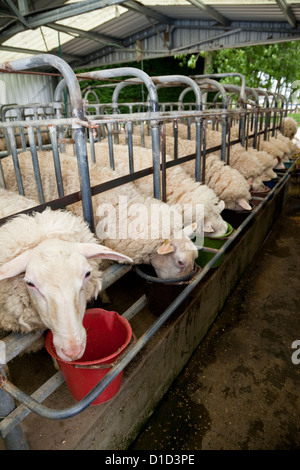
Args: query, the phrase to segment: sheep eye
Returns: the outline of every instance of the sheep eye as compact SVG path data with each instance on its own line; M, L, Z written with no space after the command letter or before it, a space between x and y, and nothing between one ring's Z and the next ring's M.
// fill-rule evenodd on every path
M34 283L30 282L32 281L25 280L26 284L31 287L35 287Z
M89 270L85 275L85 279L86 279L90 276L91 272Z

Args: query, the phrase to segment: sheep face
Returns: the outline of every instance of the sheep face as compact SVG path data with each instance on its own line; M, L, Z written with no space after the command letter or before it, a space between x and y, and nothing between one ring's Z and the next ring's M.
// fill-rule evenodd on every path
M182 231L178 232L175 237L170 240L166 240L158 249L156 253L151 259L151 263L155 270L158 277L162 279L174 279L179 278L188 274L193 270L196 257L199 255L196 247L189 237L193 235L196 228L196 224L187 227Z
M205 236L212 237L223 236L227 231L228 227L226 222L222 217L220 213L224 210L225 204L223 200L221 200L215 205L210 205L204 209L204 224L203 228Z
M24 281L27 285L32 306L38 314L43 325L51 330L53 334L53 342L59 357L65 361L77 360L83 355L86 344L86 332L82 324L84 314L86 306L86 289L91 275L95 275L92 271L92 266L88 263L88 258L107 258L127 261L131 259L94 243L72 243L56 239L49 239L43 241L35 247L25 252L0 267L0 280L18 275L24 272ZM99 279L99 290L102 285Z

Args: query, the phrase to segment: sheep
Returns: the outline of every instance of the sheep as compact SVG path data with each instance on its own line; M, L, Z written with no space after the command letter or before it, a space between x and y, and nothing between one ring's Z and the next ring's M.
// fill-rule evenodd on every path
M207 154L205 162L205 182L225 204L225 208L233 210L240 210L242 209L251 210L249 203L251 197L249 185L245 178L235 169L221 161L219 156L215 155ZM186 140L179 138L177 144L178 156L182 157L183 156L195 153L195 141ZM183 168L191 177L195 175L195 161L189 161L181 165ZM174 154L174 140L172 137L166 136L166 152L170 154Z
M225 207L225 205L208 186L194 181L179 165L167 170L166 178L167 204L174 205L183 213L184 205L191 205L193 213L192 216L192 222L196 222L199 232L205 231L207 235L212 237L225 235L227 228L227 224L221 216L221 212ZM121 176L127 173L128 160L127 156L128 152L128 146L120 144L114 146L114 156L116 169ZM134 147L135 163L135 169L138 170L152 166L152 150L139 147ZM98 165L106 168L109 164L109 151L107 142L100 142L95 145L96 160ZM135 181L135 185L147 196L151 195L153 190L151 177L145 177ZM198 219L196 210L199 204L203 204L204 212L204 221L200 211ZM180 180L180 186L177 184Z
M214 170L218 174L211 175L210 171L212 164L212 159L208 165L208 154L206 157L205 184L212 189L219 198L225 202L225 207L229 209L242 209L251 210L251 207L248 202L251 196L249 190L249 185L243 176L238 171L223 163L214 159ZM195 141L183 139L179 137L177 143L178 156L182 156L195 153ZM166 143L166 153L170 155L174 155L174 141L172 137L166 135L165 139ZM195 174L195 164L192 160L183 164L182 167L192 178ZM146 135L144 139L145 146L149 148L152 143ZM167 129L170 133L170 124L167 124ZM182 125L178 128L182 131ZM135 142L137 141L136 136L134 136Z
M278 165L278 161L276 158L264 151L260 151L252 147L248 147L247 151L251 154L255 156L263 163L264 167L264 174L269 178L276 178L277 176L276 172L272 169L276 167L277 163Z
M13 191L9 191L3 188L0 188L0 219L10 216L17 213L34 207L40 205L37 201L33 199L27 198Z
M278 132L276 136L272 138L273 141L281 146L284 151L286 157L291 157L297 150L297 145L293 141L289 139L279 132Z
M213 187L216 193L225 203L225 208L232 210L252 210L249 201L251 197L249 184L246 180L238 171L221 161L219 156L212 154L206 156L205 173L205 180L210 187Z
M151 197L145 197L132 182L117 188L97 194L93 198L94 217L97 226L96 233L102 244L111 248L118 246L118 250L132 259L132 264L152 264L156 270L158 276L173 277L181 277L184 273L192 271L197 253L197 249L190 239L198 225L190 223L183 229L182 215L174 208ZM141 232L145 234L146 238L120 237L109 237L100 222L101 210L108 205L116 211L116 218L118 214L120 197L125 197L128 204L128 217L127 224L132 226L139 221L145 225L141 227ZM51 152L43 151L37 152L45 200L49 201L58 198L54 166ZM150 239L151 218L140 221L137 216L129 210L142 202L149 215L152 207L159 204L161 209L170 222L169 233L161 233L160 226ZM76 159L68 155L61 156L61 166L65 193L69 194L80 190L79 176ZM19 153L19 162L22 175L25 194L32 198L37 198L37 194L30 152ZM90 163L90 180L92 186L112 180L120 175L109 168L102 169L95 164ZM13 169L13 165L10 157L5 157L2 162L3 172L8 189L17 190L16 180ZM80 202L67 207L72 211L77 215L82 215L82 207ZM170 271L160 268L164 260ZM119 230L117 217L115 222ZM169 238L169 243L164 242Z
M283 119L282 128L282 133L283 135L291 140L293 140L297 133L298 127L296 122L293 118L289 117Z
M266 152L270 155L277 159L276 165L272 168L279 168L279 166L284 168L284 164L280 165L280 162L289 160L288 157L296 151L296 145L292 142L289 139L279 132L278 131L276 137L272 136L267 139L261 138L258 145L258 150ZM239 129L237 125L231 127L231 132L233 136L238 137ZM248 150L249 152L253 143L253 138L248 138Z
M264 166L262 162L256 158L256 156L249 154L241 144L235 144L230 146L230 150L229 165L241 173L251 186L253 190L260 190L264 188L262 177L264 173ZM215 131L207 128L206 137L206 149L221 145L222 140L222 136L221 132ZM191 130L191 139L195 138L195 129L194 126ZM215 154L220 156L222 151L216 151ZM183 132L182 128L180 132Z
M64 210L53 211L49 207L40 213L36 212L31 215L23 214L14 216L0 227L0 328L6 331L26 333L36 330L50 329L53 334L53 340L58 356L65 361L77 360L82 356L86 343L86 334L82 321L88 299L96 297L102 286L102 273L99 269L99 260L106 259L130 262L131 259L104 246L100 245L82 218ZM11 201L14 196L12 192L1 190L1 206L5 205L5 200ZM16 194L17 209L21 197Z

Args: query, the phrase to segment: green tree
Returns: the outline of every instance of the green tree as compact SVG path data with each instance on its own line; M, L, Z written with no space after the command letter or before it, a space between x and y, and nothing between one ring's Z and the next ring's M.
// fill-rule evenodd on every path
M251 87L261 87L270 89L275 87L275 91L280 92L288 90L290 94L295 93L295 87L291 88L292 84L300 79L300 64L297 59L300 53L300 41L294 41L290 42L284 42L267 45L248 46L243 48L225 49L214 51L208 53L202 52L197 55L177 56L180 63L188 65L193 70L200 56L210 55L210 62L206 69L206 73L230 73L237 72L243 74L246 79L246 84ZM232 76L230 79L223 79L224 82L233 82Z

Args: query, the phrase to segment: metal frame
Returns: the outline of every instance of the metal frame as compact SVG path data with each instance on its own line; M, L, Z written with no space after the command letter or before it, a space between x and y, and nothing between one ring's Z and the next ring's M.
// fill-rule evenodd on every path
M60 149L57 143L58 135L56 128L61 129L65 126L72 127L81 181L81 194L64 195L61 191L59 199L45 203L42 199L39 206L23 212L42 211L48 205L54 208L64 207L72 202L82 199L84 217L89 223L93 231L92 195L153 173L154 189L154 196L161 199L160 184L160 177L164 175L160 159L161 141L160 129L166 121L176 122L184 120L200 127L196 142L201 142L205 133L205 120L221 118L229 131L232 117L250 116L254 113L273 113L274 129L278 115L283 116L286 108L257 108L257 102L251 110L245 109L244 93L254 92L242 86L234 89L244 97L240 108L236 109L227 108L228 104L227 93L231 93L233 89L223 87L212 78L202 77L199 83L182 76L160 77L151 78L143 72L133 68L114 69L98 72L90 72L87 78L94 79L113 77L134 76L116 87L111 105L115 114L96 116L90 119L85 116L78 81L83 75L75 75L64 61L50 55L43 56L6 64L15 70L20 70L42 66L48 63L58 68L65 78L58 85L55 95L55 104L60 102L63 90L67 87L69 92L72 118L64 118L60 115L61 107L57 105L58 117L52 119L23 121L1 122L0 127L7 130L10 140L12 157L14 158L16 175L18 171L18 152L13 131L13 127L27 127L30 140L30 148L34 157L36 150L34 135L34 128L42 124L55 128L51 134L52 151L57 165L57 182L59 187L62 183L59 168L59 155ZM76 415L86 409L117 375L122 371L166 321L183 301L201 281L219 257L221 257L260 210L281 186L287 182L295 163L277 184L250 214L242 224L205 267L136 342L121 359L87 396L75 405L65 409L50 409L40 403L63 382L60 371L51 378L30 397L6 378L2 368L8 362L36 340L42 334L41 330L30 335L10 334L0 344L0 360L1 364L0 383L0 391L4 398L0 403L0 414L7 417L0 422L0 433L10 449L27 448L26 441L18 424L32 411L49 419L66 419ZM139 172L134 171L133 159L127 176L91 188L88 173L87 146L86 130L104 126L113 131L113 126L125 125L132 133L132 125L137 122L145 122L150 124L152 137L153 167ZM195 110L183 111L181 97L176 111L160 112L155 84L163 85L182 82L187 87L192 88L195 94ZM118 114L118 93L123 87L132 84L140 84L145 83L149 93L149 111L142 113ZM201 94L207 90L207 85L222 97L222 111L215 109L202 110ZM128 272L132 266L114 265L104 273L103 290ZM122 315L129 320L147 304L144 294ZM178 158L166 163L166 168L189 160L194 159L197 168L197 152L193 154ZM20 406L13 410L14 406L11 397L21 402ZM199 155L205 163L205 145ZM20 181L19 190L22 195L22 176L19 171ZM264 98L270 103L268 93L263 93ZM255 90L257 98L262 90ZM267 122L270 131L271 119ZM0 219L0 224L4 223L6 219Z

